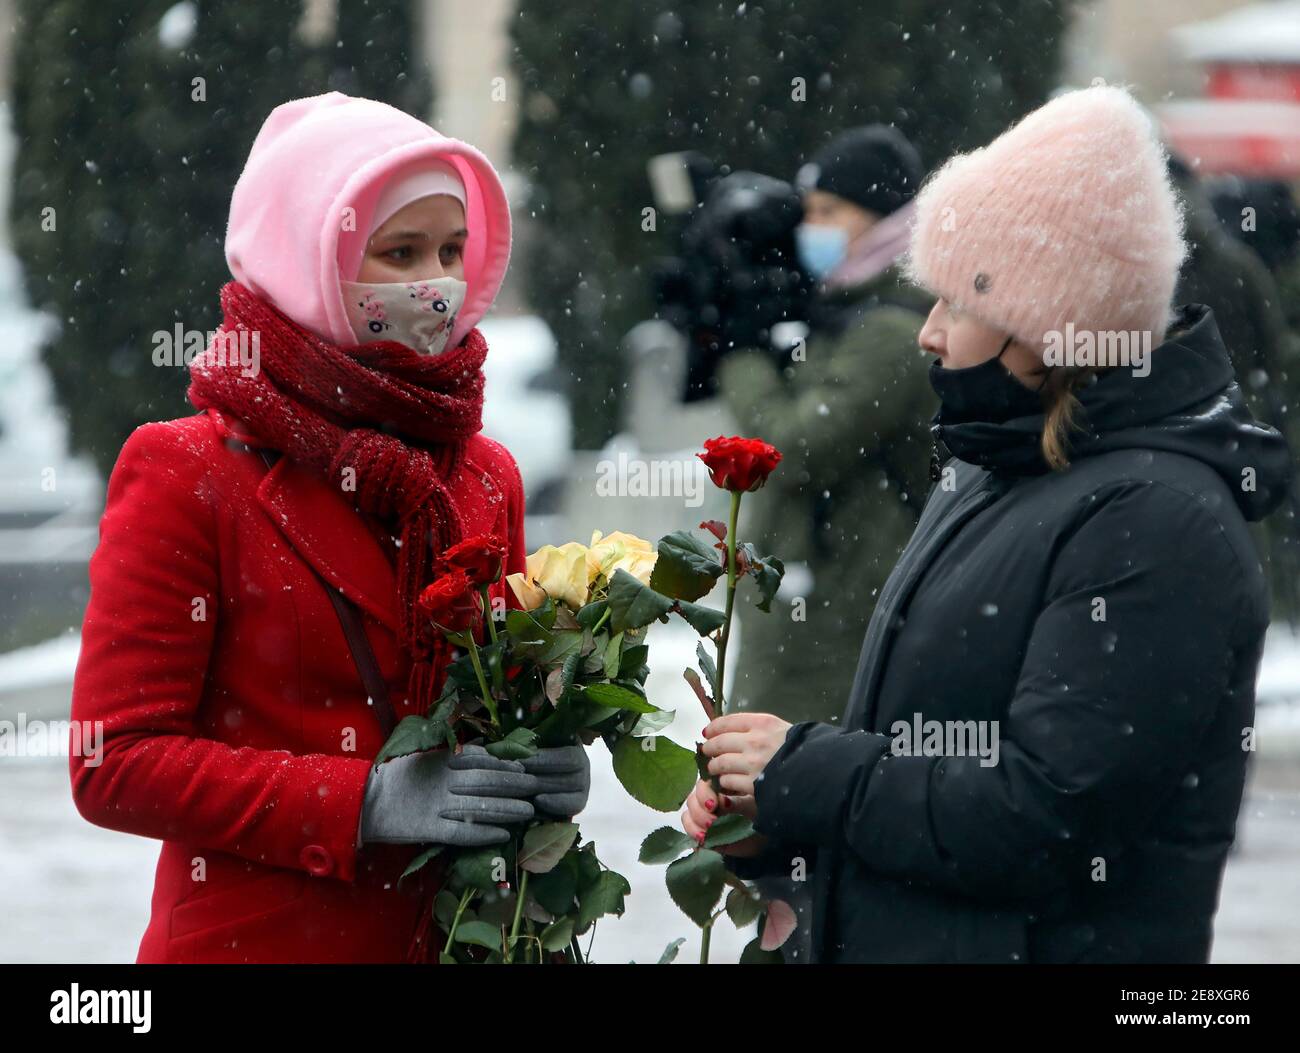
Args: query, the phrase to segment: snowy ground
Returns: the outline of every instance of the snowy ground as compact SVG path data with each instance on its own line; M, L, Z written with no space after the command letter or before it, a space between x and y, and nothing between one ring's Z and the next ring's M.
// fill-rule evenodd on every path
M0 962L132 962L147 916L158 843L97 828L81 819L69 797L66 756L52 757L0 757L0 892L5 898L0 935ZM1261 749L1239 825L1239 850L1230 858L1216 923L1215 962L1300 962L1300 902L1295 898L1296 876L1300 871L1300 707L1281 700L1300 698L1300 675L1288 680L1285 673L1300 671L1300 646L1275 634L1262 684L1271 698L1261 709ZM679 960L694 960L698 954L698 931L669 900L663 886L663 867L643 867L635 861L640 840L658 825L676 822L676 814L659 814L631 800L612 776L607 750L593 747L593 793L581 823L607 865L627 876L634 889L624 918L598 924L592 958L601 962L654 961L672 938L687 937ZM75 642L63 641L0 658L0 720L58 719L68 712L67 674L75 657ZM672 737L689 746L705 720L678 673L693 658L694 635L660 626L653 637L655 669L649 685L654 697L679 710ZM711 959L732 962L753 933L740 934L724 920L713 937Z

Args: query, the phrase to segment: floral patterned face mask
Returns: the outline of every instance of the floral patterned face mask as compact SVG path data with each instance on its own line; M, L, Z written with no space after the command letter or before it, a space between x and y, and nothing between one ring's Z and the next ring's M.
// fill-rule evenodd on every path
M405 344L424 354L435 355L442 353L445 349L458 312L465 299L468 284L452 276L410 282L378 283L341 282L349 322L359 343L389 340Z

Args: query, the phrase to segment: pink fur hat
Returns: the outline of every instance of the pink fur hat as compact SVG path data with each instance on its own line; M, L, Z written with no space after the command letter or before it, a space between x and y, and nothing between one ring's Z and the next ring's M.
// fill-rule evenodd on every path
M1161 343L1171 316L1171 299L1185 251L1182 212L1168 177L1165 153L1144 110L1126 91L1109 85L1064 93L1034 111L987 146L950 159L927 180L919 195L906 270L912 281L1041 352L1047 333L1063 333L1068 322L1078 331L1151 331L1153 344Z

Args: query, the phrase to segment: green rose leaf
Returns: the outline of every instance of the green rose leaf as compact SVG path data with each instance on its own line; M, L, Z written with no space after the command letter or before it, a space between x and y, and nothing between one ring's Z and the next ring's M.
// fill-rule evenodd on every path
M452 866L454 875L466 884L487 891L494 891L497 887L499 874L508 874L511 869L511 846L508 842L498 845L490 845L471 850L462 850L455 858Z
M611 637L605 647L603 658L603 669L606 679L613 679L618 676L622 657L621 647L624 634L620 632Z
M594 883L584 889L579 898L579 907L575 926L578 931L585 931L593 921L606 914L620 915L625 911L624 897L631 892L630 884L623 876L613 871L605 870Z
M608 708L625 710L640 713L648 713L659 712L658 708L628 688L610 683L597 683L586 686L583 691L584 698Z
M398 878L398 884L405 878L421 869L426 864L441 853L446 846L441 844L433 846L421 853L412 861Z
M458 897L445 887L436 894L434 902L434 914L435 918L444 930L449 930L459 905Z
M565 917L557 920L545 928L540 935L540 939L543 949L549 952L561 951L568 947L573 936L575 923L573 918Z
M770 612L772 601L779 587L784 574L784 566L781 560L774 556L759 556L750 543L746 543L741 546L745 553L748 564L747 574L755 579L761 598L757 606L761 611Z
M534 755L537 751L537 737L534 731L520 726L500 740L486 745L485 750L493 757L504 760L521 760Z
M727 896L725 907L728 915L737 929L742 929L757 921L763 910L763 898L752 890L747 888L745 890L733 888Z
M579 652L572 652L565 657L561 667L561 681L563 689L561 696L572 688L583 658Z
M713 659L708 653L702 640L697 643L697 659L709 685L709 695L715 699L719 696L716 667Z
M701 598L709 592L720 575L725 571L715 551L688 531L676 531L661 538L658 544L658 556L651 574L650 587L663 595L680 600L691 601Z
M529 882L529 892L544 909L557 916L567 914L574 905L578 884L577 864L567 855L560 863L547 873L537 875Z
M398 723L375 759L376 765L392 758L429 750L440 746L445 742L448 728L445 717L450 714L452 707L451 699L438 704L428 717L407 716Z
M666 826L655 830L644 839L641 845L638 858L640 863L652 865L673 862L686 851L695 847L696 843L685 831Z
M701 636L707 636L722 627L726 620L724 612L685 601L680 601L672 608L683 617L695 630Z
M501 949L501 931L497 926L481 921L471 921L467 922L462 920L455 930L455 941L459 943L475 944L489 949Z
M574 863L578 880L579 891L585 891L596 883L604 871L595 853L595 847L593 842L588 842L568 857Z
M609 589L609 602L612 613L610 623L613 633L642 627L666 615L673 607L673 599L658 593L641 582L622 568L616 570Z
M609 607L608 600L599 600L586 605L577 612L577 621L584 629L593 630Z
M547 605L530 612L516 609L508 609L506 613L506 629L517 645L537 642L549 638L551 627L554 623L556 612L548 598Z
M642 644L625 646L622 654L616 679L632 680L643 684L649 671L647 663L649 652L648 645Z
M521 868L535 874L546 874L555 867L576 841L579 831L577 824L566 822L552 822L533 826L525 833L518 863Z
M698 925L703 926L708 922L714 907L718 902L725 884L725 865L721 855L711 850L703 848L670 864L667 871L666 882L669 893L674 902Z
M678 938L669 943L660 957L657 964L671 964L676 958L679 950L686 938Z
M586 630L578 629L553 631L549 644L541 650L536 659L540 665L546 668L562 664L569 655L581 651Z
M754 831L752 822L746 817L737 813L730 813L719 817L706 832L704 846L712 848L732 844L752 835Z
M530 893L525 899L522 913L523 917L545 925L550 924L556 920L554 913L546 910L538 901L530 888Z
M701 743L697 743L695 754L696 771L699 779L703 781L712 783L714 777L708 769L708 765L712 758L703 752Z
M674 810L680 806L694 787L697 776L693 754L664 736L628 737L619 740L613 750L613 769L620 782L635 799L656 810L665 812Z

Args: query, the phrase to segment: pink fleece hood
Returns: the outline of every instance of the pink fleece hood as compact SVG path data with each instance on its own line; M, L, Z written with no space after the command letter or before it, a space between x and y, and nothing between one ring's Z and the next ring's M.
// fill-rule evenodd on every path
M340 268L350 276L359 268L374 206L388 180L434 158L446 161L458 171L467 191L464 263L467 296L449 340L454 348L490 308L506 272L512 242L509 205L496 170L478 150L463 142L442 136L424 122L383 103L333 92L283 103L270 113L257 136L233 194L226 239L226 258L233 277L270 302L295 321L339 346L356 346L340 287Z

